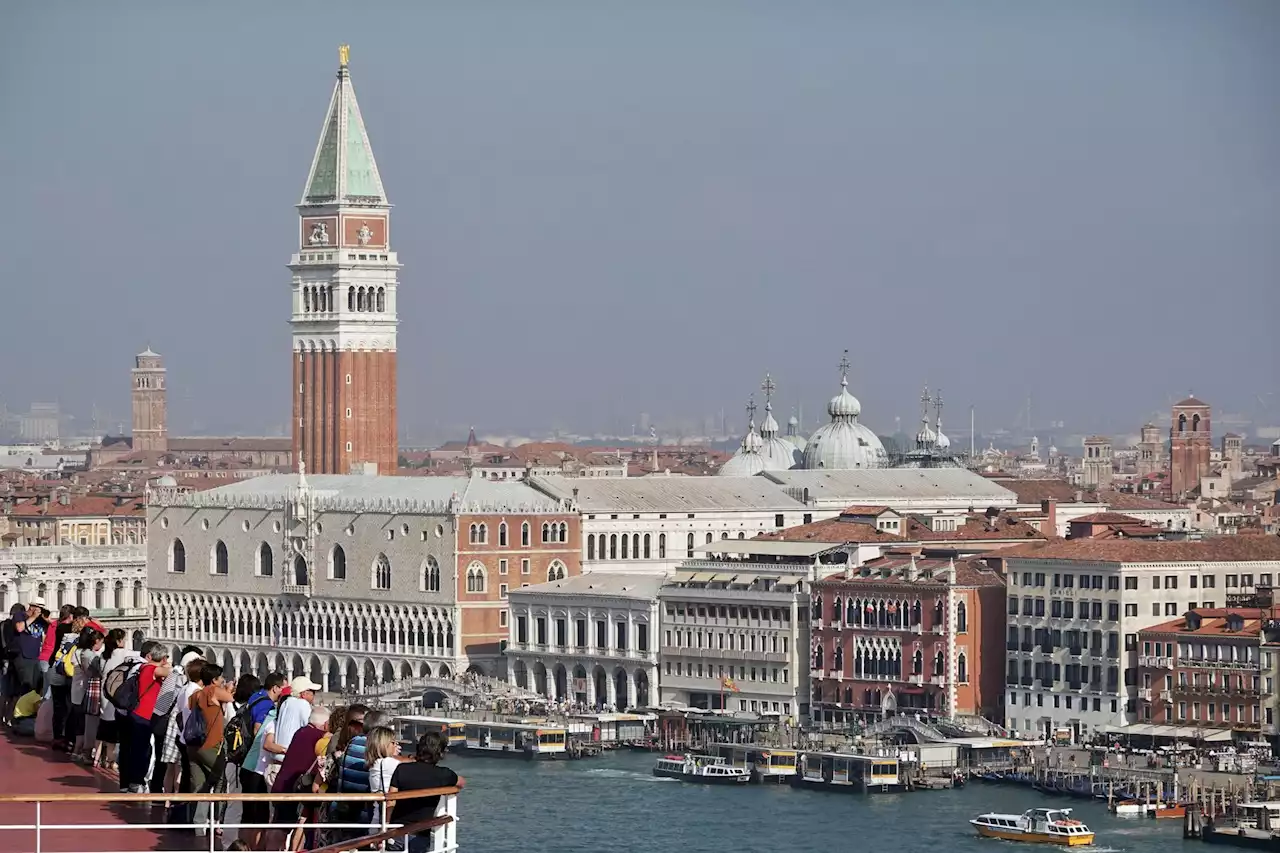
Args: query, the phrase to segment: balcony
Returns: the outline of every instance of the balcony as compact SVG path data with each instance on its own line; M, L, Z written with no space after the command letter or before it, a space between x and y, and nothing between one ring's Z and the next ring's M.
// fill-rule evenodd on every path
M935 686L945 686L947 682L946 676L942 675L935 675L930 678L930 683Z
M908 680L909 683L914 686L922 686L924 682L923 677L924 676L916 674L918 675L911 675Z
M1139 688L1137 692L1139 700L1150 701L1152 698L1152 688Z

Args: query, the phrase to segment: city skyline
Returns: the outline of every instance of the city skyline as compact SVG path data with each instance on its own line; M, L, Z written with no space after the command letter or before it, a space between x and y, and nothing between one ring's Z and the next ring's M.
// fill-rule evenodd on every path
M71 33L63 13L12 13L26 36L3 55L7 81L40 75L40 97L8 85L0 96L26 129L0 173L29 206L0 213L0 242L16 279L41 283L11 294L16 316L43 316L70 297L95 308L81 316L59 313L64 339L0 383L0 398L123 411L125 364L148 342L164 355L172 377L174 426L235 424L273 433L289 419L286 366L290 226L339 42L350 40L371 139L396 210L402 258L400 420L409 436L438 423L605 432L649 411L655 424L724 413L732 431L742 431L742 407L767 370L779 380L779 415L804 404L807 426L822 422L840 350L852 350L851 387L878 432L914 422L920 385L944 388L955 425L977 407L980 430L1015 422L1029 391L1050 420L1137 426L1192 387L1220 411L1249 411L1268 386L1266 312L1246 310L1274 299L1277 170L1263 156L1278 133L1273 113L1259 106L1275 63L1251 28L1274 20L1243 4L1211 16L1193 5L1145 5L1128 18L1091 3L1051 21L997 4L969 14L935 11L953 25L944 38L926 32L920 13L816 6L797 18L754 6L709 71L700 47L728 12L709 8L683 15L678 35L661 7L608 18L569 3L532 18L523 38L503 31L474 9L444 5L396 20L442 25L429 35L432 51L410 50L398 28L358 20L320 25L268 10L255 34L233 36L222 22L190 29L187 40L132 49L188 13L85 12L102 26ZM1181 358L1140 396L1122 382L1075 381L1116 373L1154 321L1199 299L1237 308L1209 359ZM2 351L13 362L40 346L40 323L12 328ZM111 68L111 75L70 74L72 53ZM441 35L447 30L487 37L479 56ZM74 201L81 227L48 227ZM788 58L775 69L754 61L766 47ZM1053 86L1052 109L1035 101L1035 86ZM1094 50L1085 68L1070 47L1088 42ZM105 98L104 85L128 87L126 102ZM85 129L119 126L88 145ZM1003 65L1016 62L1022 79L1005 79ZM649 38L666 50L657 64ZM554 26L572 14L572 33Z

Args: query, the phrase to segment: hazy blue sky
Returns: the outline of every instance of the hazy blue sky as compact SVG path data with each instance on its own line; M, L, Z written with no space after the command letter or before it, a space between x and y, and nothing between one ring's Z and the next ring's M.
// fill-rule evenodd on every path
M289 404L289 256L296 240L296 209L336 71L336 45L350 42L352 74L394 214L393 237L401 258L400 409L405 432L440 424L591 427L729 409L734 420L767 369L778 379L781 415L802 401L810 424L836 389L839 352L849 347L865 421L882 430L915 418L920 385L942 385L955 422L976 404L981 426L1011 421L1032 391L1038 415L1119 430L1191 389L1217 406L1250 413L1276 384L1280 270L1280 2L682 2L220 3L3 3L0 18L0 268L3 272L0 400L18 409L34 398L85 411L92 401L124 418L131 356L149 343L167 357L175 429L283 429Z

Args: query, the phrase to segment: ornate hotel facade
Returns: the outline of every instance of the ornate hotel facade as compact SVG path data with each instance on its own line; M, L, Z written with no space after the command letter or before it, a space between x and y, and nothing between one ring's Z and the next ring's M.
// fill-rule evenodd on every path
M331 690L362 690L371 685L418 676L448 676L467 670L501 677L504 665L500 644L508 637L507 594L510 589L579 575L580 527L573 509L522 484L463 477L400 477L284 474L260 477L206 492L186 493L160 488L149 495L148 567L152 609L151 637L170 645L197 644L231 672L279 670L291 676L304 674Z

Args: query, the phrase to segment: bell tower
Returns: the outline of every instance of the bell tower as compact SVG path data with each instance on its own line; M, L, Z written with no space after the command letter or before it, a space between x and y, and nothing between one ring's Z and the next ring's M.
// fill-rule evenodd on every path
M1209 474L1212 439L1210 417L1210 406L1192 395L1172 406L1170 441L1171 472L1170 477L1172 494L1175 499L1182 497L1192 490L1200 486L1201 478Z
M396 354L398 261L389 241L389 205L351 82L348 47L340 47L337 77L302 198L299 204L299 249L292 257L293 441L294 469L304 462L307 473L346 474L373 464L380 474L394 474L397 464Z
M163 365L161 356L149 347L135 357L135 366L131 372L132 386L132 447L134 451L163 452L167 451L166 400L166 370Z

